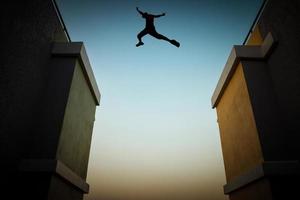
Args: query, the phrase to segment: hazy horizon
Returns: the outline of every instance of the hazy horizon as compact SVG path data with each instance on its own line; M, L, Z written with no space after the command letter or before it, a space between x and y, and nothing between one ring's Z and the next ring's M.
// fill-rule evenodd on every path
M223 186L226 182L216 112L211 108L210 99L233 45L242 43L253 21L262 2L261 0L248 1L244 0L215 0L209 1L191 0L115 0L57 0L72 41L83 41L85 45L102 97L100 105L97 109L92 142L87 181L90 185L90 194L86 195L85 200L197 200L223 200L228 199L223 193ZM182 43L180 48L148 36L144 38L144 46L136 47L137 40L136 36L144 27L144 19L135 11L136 7L153 14L167 13L155 21L157 31Z

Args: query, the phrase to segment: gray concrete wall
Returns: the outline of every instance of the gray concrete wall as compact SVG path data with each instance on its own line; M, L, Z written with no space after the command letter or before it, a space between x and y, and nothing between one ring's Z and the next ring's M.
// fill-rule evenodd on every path
M88 86L87 81L83 73L82 67L78 61L77 61L75 65L72 82L69 94L68 101L65 112L64 119L60 135L58 149L56 158L62 161L84 179L86 179L89 155L92 134L93 126L95 118L96 103Z
M51 183L49 189L49 195L47 198L47 200L63 200L67 199L72 200L83 199L83 193L79 190L74 189L71 185L63 181L57 176L52 176L51 179Z
M1 4L1 35L3 39L1 45L0 90L0 167L3 174L0 187L0 191L10 194L9 199L34 199L79 200L83 198L83 194L88 192L89 186L85 181L96 105L99 105L100 95L85 51L82 43L75 44L75 54L70 56L58 55L53 55L54 42L61 42L67 46L74 43L69 43L53 4L52 0L32 0L30 1L9 1Z
M0 89L1 93L0 102L0 133L0 153L1 159L6 165L10 165L7 160L14 161L19 158L31 154L30 149L32 140L40 131L38 125L42 110L46 107L43 103L43 98L49 71L48 65L51 55L52 42L57 41L67 41L53 6L51 0L34 0L30 1L7 1L1 4L1 33L2 37L1 48ZM11 164L10 168L15 165Z
M43 158L56 159L56 155L57 151L60 134L65 114L65 110L67 105L68 100L76 62L76 58L68 58L60 59L62 58L52 57L48 64L48 76L45 78L47 82L46 83L43 90L43 95L40 100L42 103L42 107L39 114L38 119L36 119L34 140L31 141L31 145L29 148L27 157L32 158Z
M21 160L25 158L33 158L38 156L42 152L48 156L55 155L55 151L49 149L43 152L43 149L36 148L35 144L44 142L38 137L43 131L40 125L40 120L47 105L44 104L45 93L50 72L49 63L51 59L52 42L57 41L66 42L67 40L51 0L33 0L29 1L8 1L2 2L0 7L1 11L1 34L2 38L1 45L0 89L1 93L0 98L0 166L3 175L1 183L1 192L9 194L9 199L47 199L52 173L44 172L23 172L19 171L19 165Z

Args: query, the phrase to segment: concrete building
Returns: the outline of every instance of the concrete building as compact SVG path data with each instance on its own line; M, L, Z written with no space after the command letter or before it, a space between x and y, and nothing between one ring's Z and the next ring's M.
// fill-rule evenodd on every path
M1 186L2 195L5 195L7 199L72 200L78 200L83 199L83 195L89 191L89 186L86 182L90 146L96 107L100 101L100 94L84 46L82 42L71 42L55 2L50 0L10 1L1 4L1 33L2 37L1 48L0 89L0 163L2 175Z
M259 14L244 44L234 46L228 59L212 97L212 105L217 112L227 182L224 188L224 193L228 195L231 200L250 200L299 199L299 178L300 170L299 157L300 147L299 143L300 106L300 62L299 58L300 46L300 2L296 0L285 1L277 0L265 1Z

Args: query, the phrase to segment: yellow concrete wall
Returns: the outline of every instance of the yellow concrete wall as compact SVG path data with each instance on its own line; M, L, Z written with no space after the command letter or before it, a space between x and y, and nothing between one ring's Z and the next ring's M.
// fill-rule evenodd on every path
M263 43L263 39L260 33L258 26L256 26L253 31L247 43L245 44L248 45L261 45Z
M221 99L216 108L217 111L221 140L223 155L226 173L227 183L235 177L242 174L248 170L256 166L263 161L263 157L261 149L257 131L249 96L245 80L241 62L237 68Z

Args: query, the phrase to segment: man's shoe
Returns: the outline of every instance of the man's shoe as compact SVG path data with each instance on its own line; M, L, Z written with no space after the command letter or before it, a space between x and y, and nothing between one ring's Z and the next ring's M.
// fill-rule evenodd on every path
M144 45L144 43L142 42L140 42L136 44L136 47L138 47L142 45Z
M180 43L175 40L172 40L169 42L177 47L180 47Z

